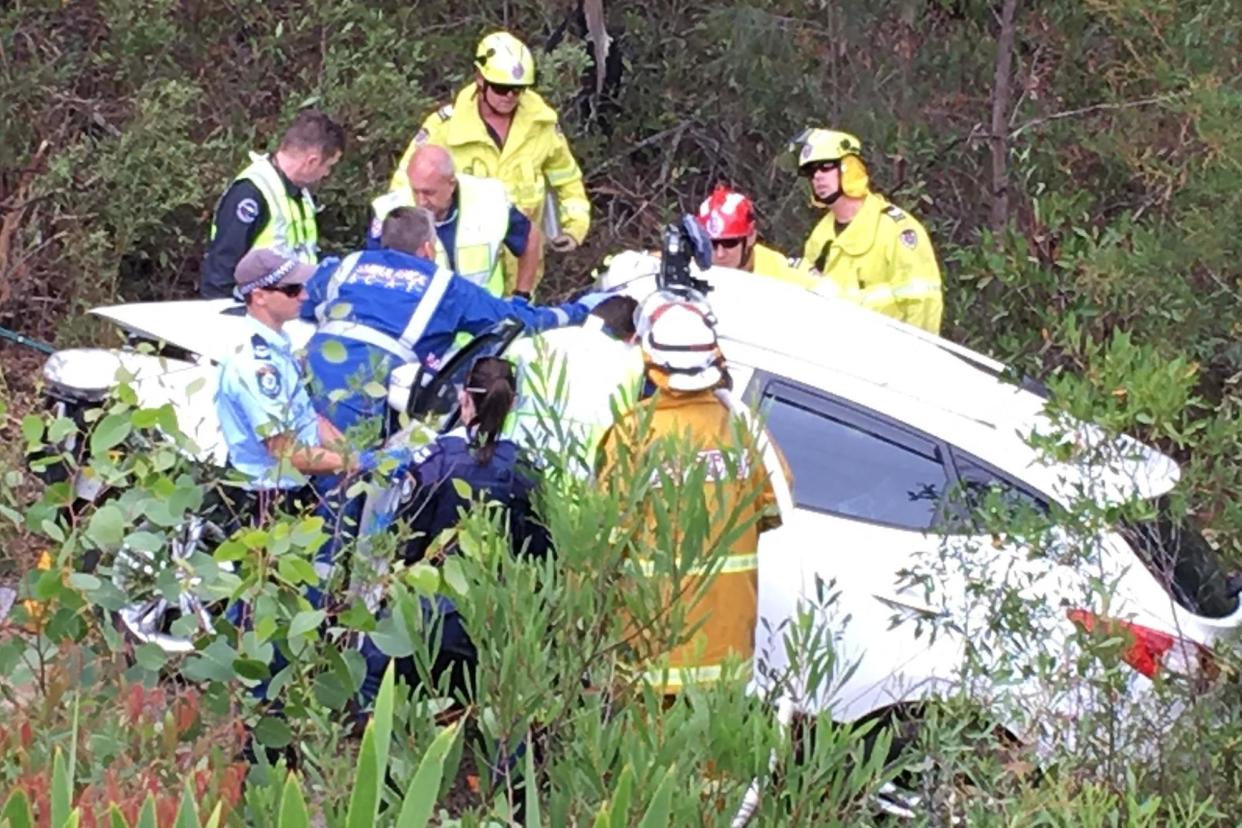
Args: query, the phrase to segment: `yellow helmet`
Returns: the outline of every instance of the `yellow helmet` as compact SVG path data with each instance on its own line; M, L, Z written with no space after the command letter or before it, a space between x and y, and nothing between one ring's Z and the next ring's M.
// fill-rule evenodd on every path
M791 150L797 153L797 163L800 170L812 164L839 162L841 170L840 192L849 197L860 198L869 193L869 177L861 157L862 149L861 141L853 135L839 131L820 128L811 128L804 131L791 142Z
M480 42L476 50L475 65L485 80L489 83L508 86L530 86L534 84L535 74L534 58L528 47L518 39L507 32L499 31L485 36Z

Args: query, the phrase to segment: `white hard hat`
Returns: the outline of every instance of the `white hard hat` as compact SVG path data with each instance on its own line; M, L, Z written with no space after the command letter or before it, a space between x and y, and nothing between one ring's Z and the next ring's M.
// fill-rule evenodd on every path
M659 387L674 391L700 391L718 387L724 379L724 361L714 327L715 321L705 301L693 294L679 292L661 291L649 297L637 311L636 326L649 378Z

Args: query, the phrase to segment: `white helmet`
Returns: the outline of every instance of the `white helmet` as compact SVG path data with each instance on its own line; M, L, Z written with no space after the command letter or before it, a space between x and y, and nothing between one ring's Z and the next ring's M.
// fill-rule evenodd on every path
M720 386L725 378L725 364L715 331L715 319L707 303L697 294L686 292L659 291L646 299L636 312L636 331L639 336L647 375L656 386L665 390L688 392L712 389Z

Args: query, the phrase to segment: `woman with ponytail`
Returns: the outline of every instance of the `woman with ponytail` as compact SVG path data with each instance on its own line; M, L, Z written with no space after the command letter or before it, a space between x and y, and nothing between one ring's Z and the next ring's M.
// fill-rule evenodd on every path
M460 510L479 500L502 503L508 508L511 539L514 553L544 555L548 547L546 532L532 519L529 500L537 479L515 443L500 436L515 401L517 384L513 364L499 357L481 357L472 365L460 394L462 426L440 437L417 455L413 473L417 487L412 509L412 528L419 534L406 549L407 562L421 559L436 536L458 524ZM465 498L452 481L464 482L470 491Z
M516 379L513 365L500 357L480 357L472 366L460 395L462 426L442 435L416 454L412 473L416 486L412 507L406 510L416 537L405 547L406 562L421 560L438 535L457 526L462 512L473 502L501 503L506 508L513 553L544 556L550 550L547 532L533 517L530 499L538 480L514 443L499 436L516 399ZM468 691L478 655L452 600L438 595L433 601L423 599L423 617L440 625L440 647L431 671L436 681L444 671L451 671L450 687L459 692ZM389 659L368 638L362 648L368 666L362 690L363 704L370 707ZM398 659L398 673L412 683L418 681L410 659ZM467 484L468 492L460 491L454 480ZM449 543L445 549L451 554L456 543Z

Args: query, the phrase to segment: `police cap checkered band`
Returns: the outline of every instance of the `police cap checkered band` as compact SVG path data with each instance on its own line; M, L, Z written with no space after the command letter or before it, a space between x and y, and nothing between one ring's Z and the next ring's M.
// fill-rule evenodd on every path
M259 248L250 250L237 264L234 274L238 295L243 297L257 290L282 285L291 285L304 284L315 272L316 267L285 256L273 249Z

